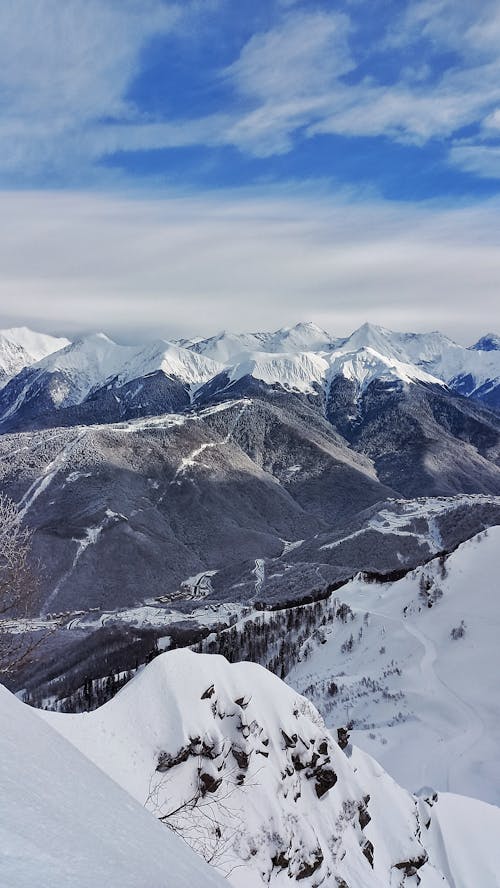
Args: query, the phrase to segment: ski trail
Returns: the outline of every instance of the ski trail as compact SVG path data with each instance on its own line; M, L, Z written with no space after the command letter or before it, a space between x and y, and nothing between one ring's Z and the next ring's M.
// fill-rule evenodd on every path
M61 449L52 461L48 463L42 475L35 480L31 485L18 503L19 509L19 514L22 520L28 511L41 494L46 490L56 475L64 466L82 438L86 435L86 430L82 430L67 444Z
M474 707L466 701L446 682L440 677L435 668L437 657L437 649L433 641L425 635L412 624L402 621L406 631L424 646L424 656L421 662L421 670L436 684L440 685L452 700L455 708L461 715L461 725L456 735L445 742L441 755L444 766L443 770L446 775L446 791L451 791L450 779L458 758L462 758L469 749L476 744L483 734L484 730L484 724Z
M264 559L255 559L255 566L251 573L255 576L255 593L258 594L260 593L264 584L265 578L265 563Z
M238 413L228 432L222 441L218 442L209 442L201 445L183 458L174 475L173 479L169 482L169 486L176 484L178 485L182 482L179 479L184 475L189 468L194 466L198 457L207 449L216 448L224 444L228 444L231 440L237 425L246 409L248 404L244 403L241 409ZM159 501L162 501L162 496Z
M477 711L440 677L435 668L438 653L436 646L432 640L407 620L393 617L385 613L370 610L373 615L396 624L401 627L423 647L424 651L420 664L420 670L424 683L437 701L442 700L442 688L451 700L453 706L460 716L459 721L460 725L456 734L448 739L443 739L442 749L438 757L433 752L431 761L424 762L422 768L422 786L433 781L427 777L430 763L433 767L433 771L436 772L436 761L442 760L441 772L445 774L445 791L454 791L450 787L452 771L456 768L457 759L462 758L469 749L477 743L484 733L484 724ZM353 608L357 613L363 613L361 609Z
M199 455L207 449L216 447L217 443L211 442L209 443L205 443L194 450L186 457L182 458L181 462L176 471L173 478L170 482L170 486L174 484L180 484L179 478L186 472L188 468L193 466L196 464L196 460Z
M223 443L229 443L234 433L239 422L242 417L248 406L248 403L245 402L236 417L229 431L224 439Z

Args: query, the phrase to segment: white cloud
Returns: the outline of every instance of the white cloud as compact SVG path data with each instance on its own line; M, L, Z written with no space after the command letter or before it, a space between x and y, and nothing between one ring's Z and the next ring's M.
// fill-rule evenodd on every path
M347 40L350 24L347 16L337 13L297 11L289 15L276 27L266 32L253 35L244 47L238 59L225 72L239 92L244 96L267 102L276 102L303 99L320 95L335 86L339 75L346 73L355 66L349 51Z
M0 12L0 144L3 168L47 168L76 162L70 147L76 147L86 128L103 118L129 119L135 113L124 98L127 87L138 69L140 49L155 34L170 30L178 19L179 9L160 0L3 0Z
M484 178L500 179L500 145L474 144L460 143L452 147L450 154L453 163L465 171Z
M430 205L416 207L339 196L335 199L287 187L273 192L210 194L193 197L161 194L148 199L71 193L3 193L0 250L0 311L2 324L25 323L68 334L83 329L104 329L117 337L168 336L215 332L219 329L272 328L310 318L340 335L368 320L397 328L421 330L439 328L468 342L488 328L499 327L500 256L497 245L500 205L491 203L449 210Z
M213 113L193 119L142 116L126 99L127 89L140 67L142 49L155 34L168 32L184 23L193 31L202 6L215 10L219 0L190 0L180 4L163 0L4 0L0 12L0 169L6 182L13 178L54 175L57 180L74 182L99 174L113 177L116 173L98 166L102 157L118 152L202 145L231 145L258 158L287 153L298 139L323 134L354 136L385 136L398 142L422 145L434 138L450 142L463 127L478 125L477 150L495 125L500 103L500 9L496 0L418 0L405 5L385 39L385 52L412 47L423 38L432 49L416 66L405 60L391 85L378 83L376 62L372 74L356 82L346 77L359 64L349 43L356 22L345 15L285 2L274 26L253 35L221 76L234 87L234 100ZM451 150L450 161L471 172L478 172L478 162L472 161L472 146ZM441 72L439 54L450 49L462 60ZM369 66L371 49L380 52L381 45L364 47L363 63ZM475 155L491 159L495 153L485 149Z

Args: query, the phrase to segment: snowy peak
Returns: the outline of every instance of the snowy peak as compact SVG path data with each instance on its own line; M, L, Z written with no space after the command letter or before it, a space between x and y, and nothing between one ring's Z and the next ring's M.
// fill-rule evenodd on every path
M0 330L0 378L6 378L16 375L25 367L32 365L48 355L69 345L69 340L35 332L26 327L19 327Z
M489 333L479 339L475 344L470 347L471 350L482 351L500 351L500 335L493 333Z
M224 368L223 364L201 354L168 341L160 340L145 348L137 349L134 355L123 367L118 375L118 380L120 384L137 379L149 374L160 371L166 375L180 380L194 389L220 373Z
M373 380L380 380L386 382L398 381L408 384L417 382L433 385L444 386L443 382L415 365L403 362L393 357L387 357L370 347L365 347L352 352L333 353L330 368L330 380L340 375L349 380L355 382L362 392Z
M270 335L270 340L274 347L268 350L273 351L291 352L314 351L330 351L334 344L332 337L328 333L312 322L301 322L292 327L285 327Z
M168 396L160 397L160 388L165 393L168 387L176 390L175 409L180 409L183 397L188 407L199 388L203 390L203 397L211 397L221 381L233 383L250 376L268 386L281 386L285 391L312 394L327 390L335 375L341 375L355 382L362 391L376 379L447 386L458 394L478 400L494 411L500 409L500 349L498 337L490 333L470 348L465 348L437 331L426 333L403 333L367 322L345 339L334 339L313 322L304 322L272 332L238 333L223 332L209 339L162 340L144 345L119 345L102 332L78 338L72 343L22 329L0 333L0 380L3 368L4 386L0 400L0 413L11 422L35 397L43 373L46 401L38 400L38 413L48 409L76 406L101 389L122 387L156 374L163 374L163 380L158 378L157 395L153 393L154 381L148 380L149 406L154 400L158 409L170 410ZM122 395L130 400L137 397L136 410L147 409L140 389L136 387ZM28 365L37 377L35 389L31 384L36 376L24 378ZM25 368L8 382L13 367Z
M316 325L311 322L299 323L292 327L284 327L274 332L265 332L234 334L225 331L209 339L197 341L190 345L191 349L225 364L234 364L242 360L243 355L258 351L268 353L298 353L308 351L320 352L331 350L333 345L331 336Z
M313 352L305 352L282 354L259 352L249 352L242 360L228 370L230 381L234 382L246 376L251 376L269 385L277 384L286 390L307 393L313 393L318 385L322 385L328 369L328 362L324 357Z

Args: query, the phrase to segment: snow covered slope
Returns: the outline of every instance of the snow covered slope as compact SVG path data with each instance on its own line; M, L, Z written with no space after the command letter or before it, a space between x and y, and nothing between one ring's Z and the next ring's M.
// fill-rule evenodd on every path
M144 410L146 414L173 406L179 409L179 397L162 397L150 390L143 403L136 398L142 381L158 373L185 386L189 393L187 407L198 389L208 399L245 379L254 379L266 386L279 386L290 392L313 394L330 391L332 381L340 376L355 384L360 393L376 381L445 386L495 409L500 406L500 355L494 335L490 333L469 350L437 332L427 334L399 333L367 323L345 339L335 339L312 323L302 323L273 332L233 334L225 332L208 339L182 340L177 343L160 340L149 345L123 346L115 343L102 333L81 337L71 344L27 331L4 331L0 336L0 371L14 376L0 398L0 421L12 423L14 417L22 421L80 404L90 395L97 404L95 393L107 386L116 391L134 383L134 390L118 391L115 396L130 403L131 393L136 411ZM74 424L82 419L69 413L66 419ZM33 399L40 405L33 411Z
M75 745L126 790L182 833L187 841L225 873L236 888L256 888L260 885L348 886L352 888L386 888L420 883L423 888L470 888L469 875L473 872L477 885L494 885L490 877L500 869L500 850L493 838L500 825L500 809L452 796L426 802L401 789L369 756L348 746L343 750L335 741L310 703L265 670L251 663L229 664L224 658L177 650L159 656L111 701L92 713L75 716L41 712L41 717ZM460 845L467 825L469 832L466 856Z
M184 842L160 824L137 802L40 718L35 710L28 708L0 685L0 885L4 888L144 888L188 888L196 887L220 888L228 883L188 848Z
M69 340L35 332L25 327L0 330L0 382L20 372L23 368L35 363L50 354L69 345Z
M216 336L203 340L198 340L189 345L190 349L227 365L231 365L240 361L246 353L259 352L289 354L305 352L317 352L330 351L334 346L334 341L328 333L311 322L297 324L293 327L285 327L275 332L269 333L250 333L236 334L225 331Z
M379 354L417 367L442 381L461 394L481 401L491 407L500 407L500 352L495 344L497 340L494 334L488 334L471 348L465 348L437 331L426 334L399 333L371 324L365 324L344 341L340 347L339 352L355 352L368 348L373 349Z
M350 608L345 623L332 625L312 646L311 655L296 666L286 679L290 684L313 699L330 725L353 719L355 741L382 763L397 781L414 791L423 786L470 795L500 805L500 708L498 639L500 635L498 590L500 527L493 527L461 545L447 559L437 558L393 583L367 582L358 577L336 593ZM388 514L387 532L398 533L396 526L391 527ZM405 530L400 541L405 544Z
M356 384L358 390L362 391L368 387L371 382L378 380L385 382L393 382L398 381L408 384L418 381L430 385L443 385L442 381L414 364L401 360L391 355L387 356L370 346L362 347L355 351L347 351L343 350L333 353L330 358L330 367L328 375L331 380L340 375Z

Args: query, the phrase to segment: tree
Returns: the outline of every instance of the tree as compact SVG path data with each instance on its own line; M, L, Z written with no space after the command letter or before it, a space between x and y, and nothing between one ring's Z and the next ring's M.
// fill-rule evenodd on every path
M245 822L240 807L239 793L245 791L244 783L237 776L239 769L230 770L227 774L222 766L222 777L214 778L205 771L201 757L199 756L193 778L192 795L187 799L182 797L172 804L172 798L175 794L176 782L172 775L154 773L150 781L149 793L145 804L161 822L183 839L189 846L209 864L220 870L225 876L229 876L234 868L234 843L244 834ZM229 749L225 750L225 759L229 754Z
M22 621L26 620L33 612L38 589L37 581L30 562L33 531L22 524L22 516L16 504L4 494L0 492L0 674L7 674L26 662L33 650L42 640L39 632L36 640L33 632L26 625L23 632Z

